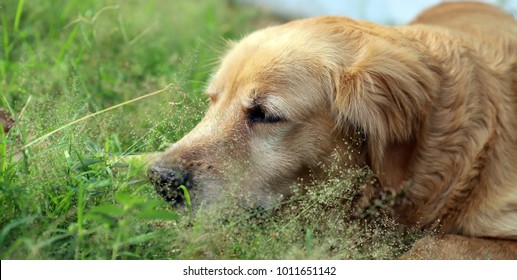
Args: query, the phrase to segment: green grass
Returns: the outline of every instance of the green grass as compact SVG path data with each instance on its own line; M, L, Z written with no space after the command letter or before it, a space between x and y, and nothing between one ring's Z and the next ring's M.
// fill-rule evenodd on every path
M282 259L291 258L348 259L393 258L407 248L409 238L403 237L388 219L373 225L348 220L346 216L355 185L366 176L364 171L354 171L345 179L329 179L308 193L283 205L271 218L262 219L229 204L207 211L178 213L160 200L147 180L141 163L124 164L110 162L117 155L161 150L184 135L200 120L207 105L203 92L204 85L224 45L224 39L238 39L269 17L253 9L236 5L231 1L167 1L163 0L101 1L41 1L5 0L0 7L1 26L0 79L1 107L8 109L16 120L16 127L6 135L0 135L0 259ZM68 126L72 121L165 87L174 84L165 92ZM41 141L35 142L25 149L21 149L40 137ZM56 133L46 137L41 137L57 129Z

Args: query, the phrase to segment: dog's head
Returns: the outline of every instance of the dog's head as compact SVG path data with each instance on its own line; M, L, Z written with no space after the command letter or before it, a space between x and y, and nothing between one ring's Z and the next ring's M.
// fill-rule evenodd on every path
M159 194L169 201L181 202L184 197L179 185L186 185L194 204L207 203L225 193L232 192L238 196L246 207L270 207L291 194L299 181L309 182L309 174L319 174L321 166L333 160L332 153L349 153L340 158L340 164L369 165L384 178L386 185L396 185L403 179L411 152L398 153L397 147L406 142L414 143L414 131L420 123L420 117L430 96L421 92L430 90L430 84L419 81L428 78L418 62L423 58L402 46L393 47L397 40L382 38L369 23L359 23L344 18L326 17L299 21L255 32L234 45L222 59L219 69L213 76L206 91L211 103L204 118L192 131L162 154L149 168L148 174ZM390 158L390 151L395 151L400 159Z

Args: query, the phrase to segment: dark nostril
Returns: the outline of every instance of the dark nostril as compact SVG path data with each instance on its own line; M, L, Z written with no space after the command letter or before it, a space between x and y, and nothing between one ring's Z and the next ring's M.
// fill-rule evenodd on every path
M175 185L175 183L180 184L183 178L180 171L175 169L158 166L151 166L148 170L148 177L154 185L159 185L164 186L171 185Z
M179 187L184 184L187 188L192 188L192 179L190 174L186 172L179 169L169 167L165 167L160 165L152 165L147 172L148 177L155 187L155 188L159 195L169 202L182 203L184 198L183 191Z

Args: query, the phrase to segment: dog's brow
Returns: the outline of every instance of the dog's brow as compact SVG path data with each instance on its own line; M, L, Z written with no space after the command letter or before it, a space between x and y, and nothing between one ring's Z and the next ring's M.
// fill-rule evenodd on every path
M247 97L243 102L244 107L249 108L251 108L261 106L261 107L265 104L268 97L268 94L262 93L258 93L261 92L257 90L253 90L251 94L251 96Z
M260 103L264 106L270 108L271 108L271 110L279 111L287 107L286 101L285 99L273 94L270 94L263 98Z

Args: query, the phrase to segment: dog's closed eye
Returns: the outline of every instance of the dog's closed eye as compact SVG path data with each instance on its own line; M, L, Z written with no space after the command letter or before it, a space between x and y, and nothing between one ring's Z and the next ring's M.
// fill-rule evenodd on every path
M284 119L278 116L275 116L265 112L263 108L260 106L253 106L248 112L248 117L251 123L276 123L285 121Z

